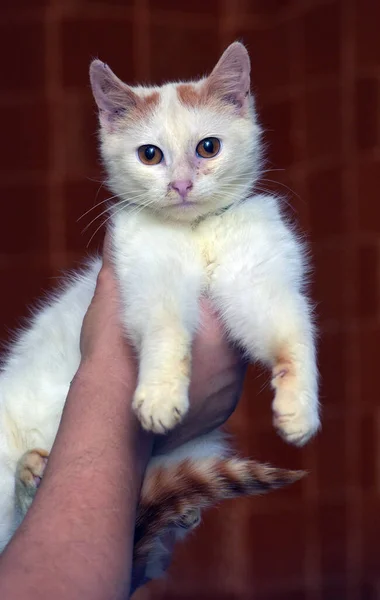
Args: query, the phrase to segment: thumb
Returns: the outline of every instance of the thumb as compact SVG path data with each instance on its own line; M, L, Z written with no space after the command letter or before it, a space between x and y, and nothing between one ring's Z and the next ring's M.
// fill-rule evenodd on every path
M103 247L103 266L113 267L112 258L112 233L110 228L107 228L104 240Z

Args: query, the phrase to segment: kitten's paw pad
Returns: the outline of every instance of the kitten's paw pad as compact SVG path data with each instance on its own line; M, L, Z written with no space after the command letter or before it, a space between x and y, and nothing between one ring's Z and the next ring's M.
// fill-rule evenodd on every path
M16 503L24 516L32 503L43 476L48 459L49 454L45 450L39 449L33 449L22 456L17 466L16 477L16 484L15 488L16 494Z
M306 407L299 401L297 401L292 393L283 391L277 394L273 404L273 423L279 434L285 441L300 446L304 445L317 431L320 426L318 411L314 408Z
M27 452L20 460L18 464L17 473L18 480L27 488L37 489L41 482L47 463L49 454L47 451L40 449L34 449L34 450Z
M139 385L135 393L133 403L133 408L145 430L160 434L164 434L181 422L188 409L189 401L188 403L187 387L182 386L171 383L163 385L149 386Z

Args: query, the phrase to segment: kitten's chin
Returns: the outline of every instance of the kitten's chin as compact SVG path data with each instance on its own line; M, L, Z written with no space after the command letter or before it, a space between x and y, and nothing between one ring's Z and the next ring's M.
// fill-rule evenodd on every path
M204 207L199 203L192 201L187 202L183 202L162 207L161 212L165 218L173 221L190 222L194 221L201 217L209 211L204 212Z
M190 223L214 214L218 213L232 204L233 203L220 203L216 205L215 202L205 201L193 201L189 200L189 201L180 202L173 204L162 206L160 210L161 214L168 220L180 222L188 222Z

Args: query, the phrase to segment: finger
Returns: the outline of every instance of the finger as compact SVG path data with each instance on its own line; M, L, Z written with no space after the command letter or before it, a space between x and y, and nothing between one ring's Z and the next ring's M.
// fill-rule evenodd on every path
M97 283L95 291L95 296L103 293L105 295L115 299L119 299L119 292L115 276L114 267L112 259L113 252L112 251L112 247L111 230L108 228L105 235L103 246L103 250L102 265L97 278Z
M215 308L210 300L203 297L200 301L200 327L194 339L193 354L194 362L197 363L199 357L203 361L209 358L213 363L218 362L220 371L226 367L236 365L241 361L241 353L237 347L229 340L226 330Z
M104 240L103 247L103 265L106 266L113 266L112 263L112 247L111 232L110 228L107 228Z
M214 307L210 299L202 297L200 300L199 306L201 319L200 320L200 327L199 336L208 340L208 344L218 347L221 345L226 343L225 339L226 337L222 324Z

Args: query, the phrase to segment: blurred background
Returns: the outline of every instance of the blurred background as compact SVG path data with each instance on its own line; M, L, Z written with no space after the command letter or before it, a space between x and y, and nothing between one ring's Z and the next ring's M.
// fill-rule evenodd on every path
M210 70L227 44L238 38L245 42L251 54L253 86L262 123L266 131L268 163L260 186L281 192L311 242L314 271L312 293L318 312L323 430L320 436L301 451L284 444L271 427L270 394L265 388L266 377L251 368L241 403L230 425L244 454L281 466L309 469L306 481L264 497L227 503L205 515L203 524L178 551L166 581L151 584L136 594L136 600L181 599L327 600L380 598L380 452L380 414L378 398L379 293L380 85L380 1L371 0L2 0L0 8L1 89L0 210L0 305L2 341L7 339L38 295L55 286L61 270L77 265L87 252L100 247L102 217L88 224L103 211L101 206L77 220L96 203L106 198L97 151L97 118L88 80L89 61L100 56L125 82L160 82L170 79L194 77Z

